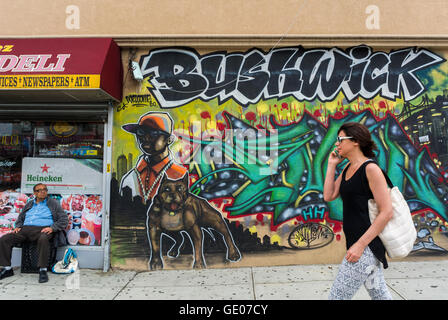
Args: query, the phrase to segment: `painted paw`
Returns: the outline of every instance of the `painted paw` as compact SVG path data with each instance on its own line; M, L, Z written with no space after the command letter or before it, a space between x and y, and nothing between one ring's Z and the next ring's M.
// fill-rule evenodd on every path
M153 270L162 270L163 268L163 264L161 260L155 260L150 263L150 269Z
M193 269L205 269L206 267L204 263L202 262L195 262L193 265Z
M241 257L240 253L236 250L235 250L231 252L230 251L228 258L228 260L233 261L238 261Z
M170 258L176 258L178 255L178 251L176 250L172 250L168 252L167 251L167 256Z

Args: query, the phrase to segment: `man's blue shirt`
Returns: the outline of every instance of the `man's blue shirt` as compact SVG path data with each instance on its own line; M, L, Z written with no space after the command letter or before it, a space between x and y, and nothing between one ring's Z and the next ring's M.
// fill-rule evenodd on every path
M32 208L26 212L25 220L23 226L51 226L53 223L53 217L51 212L47 205L47 200L42 201L37 204L34 198Z

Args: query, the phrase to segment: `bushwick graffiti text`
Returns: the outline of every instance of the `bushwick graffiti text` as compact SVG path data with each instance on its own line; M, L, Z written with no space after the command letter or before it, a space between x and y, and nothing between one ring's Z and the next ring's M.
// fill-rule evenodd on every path
M424 86L416 75L417 71L445 61L443 58L425 49L407 48L389 52L372 52L371 48L363 45L344 50L337 48L305 49L301 46L275 49L265 53L257 49L252 49L244 53L215 52L202 56L191 49L156 49L141 57L140 64L144 78L148 77L152 86L148 88L157 100L161 108L172 108L184 105L198 98L207 101L217 97L222 102L231 98L243 106L257 102L261 99L280 98L292 96L301 101L311 101L317 98L323 102L333 100L339 92L343 92L349 102L359 96L369 100L379 94L388 100L402 97L406 101L412 100L424 91Z

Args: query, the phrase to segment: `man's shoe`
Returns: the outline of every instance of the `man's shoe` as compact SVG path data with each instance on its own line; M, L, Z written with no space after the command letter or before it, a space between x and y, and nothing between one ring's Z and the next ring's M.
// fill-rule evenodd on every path
M48 278L47 271L42 270L44 271L39 271L39 283L43 283L48 282L49 279Z
M8 270L4 268L0 271L0 280L14 275L14 272L12 268Z

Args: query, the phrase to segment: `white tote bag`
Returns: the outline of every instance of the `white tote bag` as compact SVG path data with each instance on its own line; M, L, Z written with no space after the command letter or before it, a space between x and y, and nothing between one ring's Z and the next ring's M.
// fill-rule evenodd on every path
M387 253L390 258L404 258L410 253L412 249L417 236L416 229L414 225L409 207L398 187L394 186L387 175L383 172L388 183L391 188L389 190L392 203L393 213L393 217L387 224L379 236L386 249ZM378 208L374 199L370 199L368 201L369 217L372 224L378 214Z

